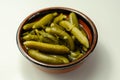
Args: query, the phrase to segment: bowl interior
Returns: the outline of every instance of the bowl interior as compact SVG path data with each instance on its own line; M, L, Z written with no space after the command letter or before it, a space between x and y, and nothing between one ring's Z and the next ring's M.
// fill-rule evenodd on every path
M17 43L20 50L23 55L28 59L34 63L42 66L49 67L53 67L57 68L62 67L66 67L71 65L76 64L80 62L90 54L94 49L96 45L98 36L96 28L94 24L91 20L90 18L89 18L84 14L76 10L68 8L58 7L51 7L53 8L48 8L41 10L35 12L30 15L24 19L22 23L20 25L17 32ZM90 45L90 48L89 49L84 56L83 56L79 59L74 61L67 64L63 64L57 65L48 64L37 61L29 56L27 53L27 51L23 45L21 39L21 33L23 33L23 32L22 28L24 24L35 21L39 19L45 15L49 13L50 13L53 12L63 13L67 15L71 12L77 13L76 14L77 16L80 24L83 25L83 28L87 34Z

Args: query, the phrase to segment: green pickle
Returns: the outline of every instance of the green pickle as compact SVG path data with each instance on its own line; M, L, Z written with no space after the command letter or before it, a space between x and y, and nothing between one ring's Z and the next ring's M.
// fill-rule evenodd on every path
M50 13L41 18L41 19L34 24L32 28L34 29L37 28L44 28L45 25L50 24L50 23L53 19L56 15L57 17L57 12L53 13Z
M62 12L60 15L54 18L53 23L57 23L62 20L67 18L67 16L62 14Z
M35 23L36 22L31 22L33 23L28 23L23 26L24 31L25 30L29 30L32 29L32 28Z
M29 55L33 58L39 61L51 64L60 64L69 63L69 60L66 58L62 56L62 59L61 56L53 55L45 54L40 52L36 50L31 49L29 50L28 51L28 55Z
M83 35L87 36L81 25L79 24L77 16L74 12L71 12L69 15L69 19L70 23L74 25L76 27L81 31Z
M53 27L58 28L62 30L63 30L65 29L61 26L55 23L51 23L50 27Z
M78 59L82 57L83 55L84 54L79 52L81 51L78 50L74 52L71 51L70 56L69 54L69 59L73 61Z
M62 54L68 54L70 50L68 50L70 49L63 45L57 45L53 44L45 43L34 41L26 41L23 43L26 47L30 48L37 49L41 51L50 52L48 53Z
M35 40L35 41L39 39L37 35L28 34L28 35L23 36L23 40L27 41L34 40Z
M79 25L77 17L75 13L71 12L69 15L70 24L71 23L74 25L78 28L79 28Z

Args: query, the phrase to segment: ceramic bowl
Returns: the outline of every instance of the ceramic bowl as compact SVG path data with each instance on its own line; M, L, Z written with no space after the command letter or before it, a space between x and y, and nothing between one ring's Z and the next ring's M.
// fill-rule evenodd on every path
M95 48L97 43L98 37L98 35L96 27L91 19L87 16L81 12L77 10L69 8L63 7L48 7L50 8L41 9L33 13L28 16L23 20L18 28L16 37L17 43L17 45L19 49L23 56L36 66L41 70L52 73L62 73L71 71L78 68L82 63L88 56L89 55L90 55ZM62 64L58 65L48 64L40 62L32 58L28 55L26 50L25 47L24 47L20 37L21 37L23 25L24 25L29 22L34 21L34 20L39 18L45 15L46 14L50 13L53 12L63 13L67 15L71 12L77 13L76 14L77 16L80 24L84 27L83 28L87 34L90 45L90 47L86 53L79 59L74 61L67 64Z

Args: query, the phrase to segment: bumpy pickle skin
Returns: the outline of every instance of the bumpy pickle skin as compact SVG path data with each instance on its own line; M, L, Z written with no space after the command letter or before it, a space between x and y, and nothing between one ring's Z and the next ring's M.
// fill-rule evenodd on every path
M23 33L22 36L25 36L31 33L27 31Z
M64 27L64 28L72 33L77 39L81 44L87 48L89 48L89 42L87 38L78 28L73 25L68 21L64 21L66 20L63 21L62 20L59 24Z
M69 15L69 20L71 24L72 24L80 30L83 34L83 35L87 36L85 32L82 27L83 26L79 24L77 16L74 12L71 12Z
M42 53L37 50L30 49L29 51L28 49L28 55L38 61L39 61L50 64L64 64L64 61L63 60L59 58L59 56L54 57L47 54Z
M55 34L61 37L66 40L68 41L66 41L69 46L67 46L71 49L69 50L74 50L74 42L71 37L68 33L58 28L53 27L51 28L46 28L46 32L53 34Z
M69 54L70 51L69 48L65 47L67 46L53 44L45 43L34 41L26 41L23 43L26 47L30 48L35 49L41 50L39 51L46 52L56 54Z
M57 58L61 60L65 63L69 63L69 62L68 58L65 57L61 55L51 55L51 57L53 57Z
M67 18L67 16L62 14L61 12L61 14L54 18L53 23L57 23L62 20Z
M46 43L57 44L58 44L58 42L57 38L50 34L45 32L46 31L41 30L43 31L41 31L37 29L33 30L35 31L37 38L38 36L38 41Z
M55 23L51 23L50 27L53 27L58 28L62 30L63 30L65 29L61 26Z
M69 19L70 23L74 25L78 28L79 28L79 25L77 17L75 13L73 12L72 11L69 15Z
M32 23L28 23L23 26L23 30L28 30L32 29L33 25L37 22L30 22Z
M79 53L81 52L77 50L78 51L72 52L72 50L69 56L68 56L70 60L72 60L73 61L78 59L83 56L83 53Z
M44 26L50 23L51 23L51 22L55 16L57 16L58 13L56 12L52 13L47 14L35 23L32 28L34 29L39 28L44 28Z
M71 31L71 32L78 40L81 44L87 48L89 48L89 42L86 36L84 36L80 30L76 28L73 28Z
M40 39L37 37L39 36L35 35L29 34L22 37L22 39L26 41L35 40L35 41Z
M59 43L57 38L51 34L48 33L44 31L39 31L39 32L41 35L42 36L47 39L51 41L55 44L58 44Z

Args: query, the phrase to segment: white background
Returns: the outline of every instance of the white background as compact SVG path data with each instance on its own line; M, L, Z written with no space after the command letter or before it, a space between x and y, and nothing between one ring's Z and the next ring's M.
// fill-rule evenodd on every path
M120 0L0 0L0 80L120 80ZM50 6L54 7L56 6L73 8L82 12L91 18L95 24L97 28L99 36L98 41L98 43L94 51L88 58L83 65L80 66L80 68L71 72L62 74L51 74L41 71L36 68L26 59L22 55L18 49L17 45L16 44L16 35L17 29L24 18L35 11L48 7L52 7Z

